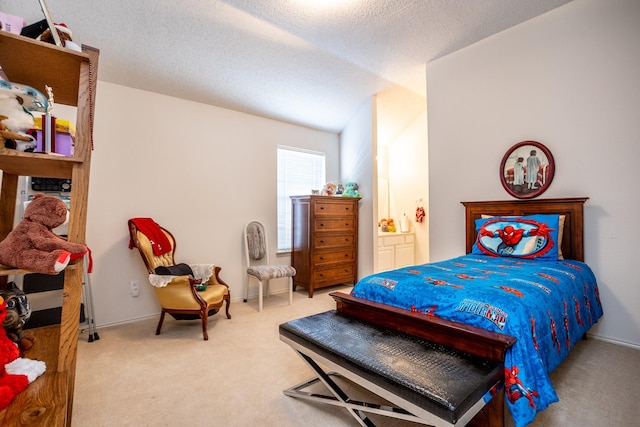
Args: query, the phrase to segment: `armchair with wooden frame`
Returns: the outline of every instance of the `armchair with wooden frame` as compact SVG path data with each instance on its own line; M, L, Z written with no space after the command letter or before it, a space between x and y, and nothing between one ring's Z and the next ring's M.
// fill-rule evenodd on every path
M156 331L156 335L160 334L165 314L168 313L177 320L186 320L201 319L204 340L208 340L207 325L208 317L218 312L226 301L226 316L230 319L229 309L230 303L230 296L229 287L219 276L221 268L211 264L201 264L189 266L182 264L176 265L174 258L176 243L174 236L166 229L158 225L150 218L133 218L128 221L130 236L129 249L136 247L140 254L148 271L150 280L162 309ZM157 250L157 240L162 240L170 245L163 250ZM190 270L188 274L182 274L181 266ZM164 275L157 275L158 267L164 270ZM191 267L194 273L198 270L199 274L192 274Z

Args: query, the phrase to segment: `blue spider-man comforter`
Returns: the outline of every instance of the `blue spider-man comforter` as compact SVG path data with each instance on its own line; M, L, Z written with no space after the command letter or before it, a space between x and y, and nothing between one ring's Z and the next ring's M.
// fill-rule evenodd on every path
M567 355L573 346L603 314L594 274L586 264L573 260L547 261L491 257L480 255L467 255L440 262L409 267L372 275L361 280L353 288L352 295L374 301L447 319L516 337L517 341L507 353L505 363L505 393L516 427L524 426L532 421L537 413L558 399L548 375Z

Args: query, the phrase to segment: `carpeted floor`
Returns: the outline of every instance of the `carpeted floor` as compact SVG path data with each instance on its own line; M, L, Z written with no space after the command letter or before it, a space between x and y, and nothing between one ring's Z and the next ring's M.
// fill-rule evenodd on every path
M336 308L328 292L347 291L351 288L334 287L316 291L312 300L301 289L294 293L294 306L288 306L286 293L266 298L263 313L257 313L257 300L231 302L231 321L219 313L209 319L209 341L203 341L199 321L176 321L167 315L161 336L154 335L157 317L99 330L100 340L89 343L84 333L79 343L72 427L119 426L198 426L348 427L360 425L342 408L313 403L285 396L282 391L311 377L311 371L289 346L279 340L278 325L285 321ZM569 357L551 376L561 401L538 415L532 426L590 427L640 425L640 351L592 339L579 343ZM407 427L418 424L372 416L379 426ZM357 390L364 398L368 392Z

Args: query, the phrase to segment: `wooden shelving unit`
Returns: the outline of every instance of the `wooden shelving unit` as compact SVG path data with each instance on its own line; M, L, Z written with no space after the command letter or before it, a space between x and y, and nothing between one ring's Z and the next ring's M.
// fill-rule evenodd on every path
M86 221L92 141L91 136L93 112L93 100L95 99L99 50L85 46L81 53L6 32L0 30L0 65L10 81L31 86L44 93L45 84L53 88L56 103L77 107L75 148L73 157L27 153L0 147L0 168L2 175L0 198L0 241L13 229L19 176L33 176L57 178L70 178L72 182L68 240L85 244ZM62 303L61 324L29 330L29 334L36 337L35 346L24 355L28 358L46 361L47 371L15 398L8 408L0 412L0 425L23 426L71 426L76 358L82 290L83 260L66 267ZM25 274L30 272L0 265L0 285L4 286L9 275Z

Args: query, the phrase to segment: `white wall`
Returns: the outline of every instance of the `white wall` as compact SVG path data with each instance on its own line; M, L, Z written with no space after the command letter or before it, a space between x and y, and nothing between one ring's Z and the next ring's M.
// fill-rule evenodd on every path
M417 223L415 214L418 203L421 200L427 213L429 208L426 204L428 200L429 182L427 133L427 116L426 109L388 146L390 202L390 217L393 218L399 232L401 219L405 212L409 219L410 227L415 234L415 264L421 264L429 262L429 214L424 218L422 223Z
M222 267L221 277L229 284L233 303L240 304L244 277L243 254L241 232L246 221L256 218L264 221L269 231L272 261L290 263L290 257L276 257L276 148L278 144L305 148L326 152L327 176L339 177L339 139L338 135L147 92L99 81L95 117L95 149L92 160L88 220L87 241L92 250L95 268L91 277L96 325L101 326L153 315L160 311L139 254L128 249L127 220L132 217L152 217L173 232L177 240L176 261L192 263L212 262ZM140 280L140 297L130 297L130 280ZM277 280L272 283L273 292L286 289L286 280ZM249 296L258 294L254 280Z
M410 220L411 229L415 232L415 263L420 264L429 262L428 217L421 223L415 223L415 212L418 200L428 201L428 164L426 98L403 88L393 87L376 95L374 99L376 111L376 144L373 148L376 155L377 179L373 181L388 187L377 192L382 198L376 205L374 223L377 224L381 218L393 218L399 232L401 218L405 212Z
M640 206L637 160L640 156L640 124L638 113L640 109L640 48L640 3L636 0L576 0L557 9L431 63L427 65L430 187L430 247L432 260L439 260L464 253L464 213L460 200L510 199L500 184L498 170L502 156L515 143L528 139L540 141L551 150L556 162L556 175L550 187L542 197L589 196L585 206L585 257L598 279L605 317L591 330L595 336L640 347L640 288L637 277L638 257L635 246L640 239L637 219Z
M358 279L373 273L374 242L373 238L376 227L373 221L373 215L374 205L377 210L377 188L374 184L374 178L372 150L376 143L373 131L375 127L375 106L373 99L369 99L359 109L340 135L340 174L343 183L354 181L358 183L361 198L359 205Z
M360 220L359 227L358 277L361 278L376 271L377 255L375 248L377 242L379 210L389 214L396 220L399 229L401 213L406 211L412 220L412 226L416 234L416 263L424 263L428 261L428 221L418 225L414 224L416 199L428 197L427 137L426 126L425 99L405 89L394 88L375 96L365 102L351 120L341 134L340 143L341 175L343 182L355 181L359 183L361 197L359 215ZM389 208L380 208L379 203L386 203L380 199L379 178L389 180ZM385 157L384 161L380 162L380 157Z

